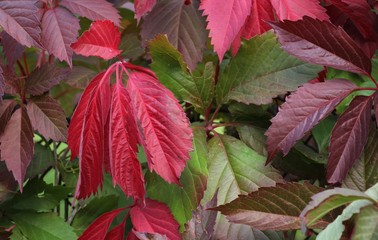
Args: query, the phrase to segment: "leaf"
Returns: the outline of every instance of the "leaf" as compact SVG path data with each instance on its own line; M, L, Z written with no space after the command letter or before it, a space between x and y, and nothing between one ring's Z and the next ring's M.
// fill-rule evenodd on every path
M11 36L19 42L27 47L35 46L36 47L41 47L40 42L40 36L41 32L40 23L38 15L39 10L36 5L37 1L33 0L4 0L0 2L0 24L3 29Z
M5 80L3 75L3 71L1 67L0 68L0 104L2 104L3 97L5 88Z
M336 122L337 118L334 116L330 115L330 116L319 122L319 124L314 127L311 132L313 137L317 144L319 152L323 152L324 151L328 148L331 134L333 128Z
M14 109L16 105L16 102L13 100L4 100L0 105L0 137L6 128L6 126L12 115Z
M330 155L327 164L327 182L332 183L341 182L346 176L349 171L362 152L364 147L368 140L369 128L371 120L372 98L364 96L356 96L346 110L339 118L332 131L330 142L330 150L329 148Z
M10 199L15 195L17 188L17 183L14 179L12 175L8 170L6 167L5 163L4 163L0 161L0 205ZM3 236L1 235L0 235L1 238Z
M15 111L7 124L5 129L3 133L0 137L1 160L5 161L7 166L8 170L12 171L14 177L18 183L21 191L22 191L23 182L25 177L27 167L29 165L33 155L33 136L33 132L29 117L25 108L20 108Z
M356 240L367 240L372 239L370 240L377 239L378 237L378 210L376 206L370 205L372 206L369 206L363 207L357 217L354 230L351 239Z
M181 226L181 229L185 229L185 225L192 217L192 211L194 211L200 203L206 187L208 173L207 166L207 156L206 133L201 129L196 129L194 132L193 146L195 150L190 153L191 158L188 162L187 166L181 175L180 182L183 187L166 183L165 181L156 174L147 174L146 178L147 180L147 191L149 198L167 204L175 218Z
M131 208L129 212L134 228L137 232L142 232L146 233L166 235L168 239L173 240L180 240L181 238L178 229L179 225L173 217L170 212L169 208L165 205L156 201L148 199L145 199L145 206L138 204Z
M113 210L102 215L93 222L83 233L78 239L81 240L93 239L94 235L97 239L105 239L108 229L110 225L116 216L121 212L125 210L125 208L119 208L114 210Z
M163 87L158 81L155 76L149 75L143 72L134 72L128 76L127 89L130 95L134 110L134 113L137 118L137 124L141 141L147 156L149 168L153 170L169 183L174 183L179 184L179 176L184 169L189 156L189 151L192 150L192 132L190 128L190 124L186 116L178 102L170 91Z
M60 68L53 64L45 64L38 68L34 69L26 80L26 84L25 89L29 94L34 95L40 95L50 90L54 86L58 84L63 80L67 78L68 74L70 73L70 69L66 68Z
M203 52L206 46L207 33L205 27L205 21L201 16L201 12L198 10L199 0L193 0L192 4L188 5L185 5L183 0L159 0L153 9L144 19L142 26L141 33L140 33L143 41L143 45L146 46L148 41L154 38L159 34L166 34L171 44L182 53L185 61L191 70L195 69L198 62L202 60Z
M140 21L141 17L148 13L152 10L156 3L156 0L136 0L134 1L135 11L136 17L138 22Z
M268 32L250 40L243 45L237 55L232 59L230 63L220 75L216 91L218 104L226 103L230 100L234 100L248 104L252 103L257 105L271 103L273 98L280 94L284 94L288 91L294 90L300 85L314 78L321 69L317 66L313 66L298 60L282 51L272 32Z
M310 0L305 2L300 0L271 0L272 5L275 10L278 17L280 21L286 20L284 19L295 21L302 19L304 16L308 16L312 18L316 18L320 20L328 20L329 18L327 14L325 9L321 6L318 0Z
M265 130L261 128L253 126L254 125L243 125L239 127L237 127L237 130L239 134L240 140L243 142L259 154L263 156L267 156L267 152L265 146L266 137L264 135Z
M5 31L0 32L1 42L2 47L3 45L3 52L8 66L13 66L16 62L22 55L24 51L25 47L22 45L12 37Z
M98 73L88 68L79 66L75 66L66 78L65 83L66 83L71 86L77 88L81 88L83 89L87 87L89 83L97 74Z
M73 51L70 45L77 39L79 28L80 30L79 20L70 13L70 12L63 8L59 7L52 9L48 9L44 14L42 20L42 44L50 54L52 54L60 60L62 61L66 61L72 69L72 59Z
M120 33L118 29L112 22L108 20L103 21L97 21L92 24L89 30L85 31L81 37L74 43L70 46L74 49L75 53L80 54L86 56L97 56L102 58L108 60L115 57L120 54L121 50L117 50L120 42Z
M122 240L124 239L125 227L126 221L123 221L118 225L113 228L110 232L108 232L105 238L105 240Z
M53 166L54 164L54 158L53 153L49 147L47 146L42 146L41 144L35 143L34 146L34 153L33 158L30 164L27 169L26 176L26 178L32 179L33 178L39 174L45 172L48 168Z
M230 203L219 206L213 209L221 212L230 222L249 225L255 229L264 230L292 230L301 228L299 215L306 205L310 200L311 196L323 190L308 183L303 184L295 183L287 183L285 184L278 184L274 187L264 187L246 196L242 195L238 198ZM317 222L316 227L317 228L325 227L328 223L325 220Z
M274 30L283 49L290 54L304 61L320 65L331 67L342 70L369 75L371 71L371 61L342 28L336 26L328 22L318 20L305 16L302 20L294 21L296 22L285 20L284 22L274 23L270 23Z
M79 15L87 18L93 21L101 20L105 20L107 19L113 22L118 26L120 25L120 16L117 11L117 9L113 7L111 3L105 1L99 0L63 0L58 4L67 8L72 12Z
M352 83L346 80L340 79L336 79L315 84L305 84L294 93L287 98L285 103L281 107L279 113L271 120L272 124L265 134L268 138L267 140L268 158L267 162L270 162L281 151L285 156L294 145L296 141L300 139L313 127L330 113L334 110L335 106L339 104L356 86Z
M377 126L378 128L378 92L376 92L375 94L374 92L373 99L374 103L374 107L375 117Z

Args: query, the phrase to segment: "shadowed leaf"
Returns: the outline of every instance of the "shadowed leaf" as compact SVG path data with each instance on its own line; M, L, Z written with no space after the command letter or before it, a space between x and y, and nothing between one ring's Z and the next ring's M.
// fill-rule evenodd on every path
M16 101L12 100L4 100L0 105L0 135L3 133L6 128L6 126L12 115L14 109L16 105Z

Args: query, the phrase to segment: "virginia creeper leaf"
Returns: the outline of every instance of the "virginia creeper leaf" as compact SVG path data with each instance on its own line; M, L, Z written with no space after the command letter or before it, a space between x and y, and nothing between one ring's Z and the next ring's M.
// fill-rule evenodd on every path
M89 30L83 33L83 34L77 41L70 46L74 49L75 53L80 54L86 56L97 56L107 60L111 59L120 54L121 50L117 50L120 42L120 33L118 29L112 22L108 20L102 21L97 21L92 24Z
M16 62L22 55L24 51L24 46L22 45L7 33L7 32L4 31L0 33L1 39L1 44L3 48L4 55L7 61L7 65L9 66L13 66Z
M66 141L67 137L67 125L68 125L64 111L56 100L46 95L42 95L44 96L34 97L29 100L27 106L26 106L29 117L33 127L36 130L41 134L47 139L52 139L55 141Z
M299 88L296 92L289 96L286 101L281 107L279 113L271 120L272 124L265 134L268 137L267 142L268 158L267 162L270 162L281 151L285 156L299 139L300 139L313 127L330 113L334 110L334 109L356 86L352 83L346 80L340 79L333 79L335 80L326 81L321 83L313 84L308 83Z
M305 16L303 19L295 22L286 20L284 22L274 23L270 23L274 29L282 46L282 48L290 54L295 56L301 60L320 65L324 65L342 70L369 75L371 71L371 62L365 54L348 35L343 29L328 22L318 20Z
M10 119L15 106L16 106L16 102L12 100L4 100L0 106L0 135L3 133L9 120Z
M378 210L376 206L372 205L371 206L367 206L361 209L359 214L358 214L351 240L352 239L355 240L370 240L377 239L378 237Z
M33 156L34 149L33 136L34 136L32 126L28 115L26 109L23 107L16 110L11 117L6 126L4 131L0 137L0 142L1 160L5 161L6 164L9 171L11 171L15 179L18 183L21 190L22 191L23 182L26 174L26 170Z
M62 0L59 4L67 8L72 12L79 15L87 18L93 21L102 20L108 19L115 23L118 27L120 24L120 15L118 14L117 9L112 6L112 4L106 1L98 0Z
M47 51L62 61L66 61L71 68L72 66L72 59L73 51L70 45L77 39L79 28L80 30L79 20L74 16L67 10L60 7L52 9L48 9L44 14L42 20L42 42Z
M121 222L121 223L116 226L109 232L107 234L105 238L105 240L122 240L124 239L125 227L126 222L124 221Z
M136 17L138 22L139 22L142 16L143 16L152 10L156 3L156 0L136 0L134 1L135 11Z
M137 125L139 129L140 140L147 155L148 165L151 171L153 170L169 183L174 183L179 184L179 176L184 169L189 156L189 151L192 150L192 133L189 122L186 116L178 102L170 91L162 86L154 76L141 72L133 72L129 77L127 85L127 89L130 94L134 109L134 113L137 118Z
M179 240L181 239L178 228L179 228L179 225L174 218L171 213L168 207L165 205L156 201L148 199L145 199L145 205L142 207L142 203L138 204L130 209L129 213L135 230L138 232L142 232L154 234L166 235L168 239L173 240Z
M331 183L342 182L355 162L361 154L368 139L368 136L371 119L372 99L371 97L361 96L356 96L346 110L339 118L332 131L330 142L330 149L329 147L330 155L327 164L327 181Z
M272 8L272 6L270 0L253 0L252 3L250 15L247 18L244 24L241 34L242 37L246 39L250 39L255 36L263 33L271 29L271 26L266 22L269 21L273 21L274 19L274 14Z
M251 148L259 154L263 156L267 156L267 153L265 145L266 140L266 136L264 135L265 129L260 128L252 125L243 125L239 127L237 127L237 130L239 134L240 140L242 141Z
M271 3L276 12L278 19L282 21L286 19L289 20L296 21L301 19L305 16L307 16L321 20L328 20L329 18L326 13L326 9L322 8L318 0L309 0L305 1L297 0L271 0Z

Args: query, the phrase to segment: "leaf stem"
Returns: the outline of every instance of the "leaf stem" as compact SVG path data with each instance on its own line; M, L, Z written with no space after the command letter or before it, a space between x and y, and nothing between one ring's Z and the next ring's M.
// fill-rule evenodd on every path
M211 118L209 122L209 125L212 125L216 117L218 112L219 112L221 108L221 104L219 104L216 109Z
M373 82L376 86L378 89L378 83L371 74L368 75L369 77Z

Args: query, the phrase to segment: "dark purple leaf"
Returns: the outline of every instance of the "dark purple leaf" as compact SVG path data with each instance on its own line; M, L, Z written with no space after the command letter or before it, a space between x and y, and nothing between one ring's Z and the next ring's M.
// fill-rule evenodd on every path
M12 100L4 100L0 106L0 135L3 133L9 120L10 119L13 112L14 108L16 105L16 101Z
M7 65L12 66L16 63L16 62L22 55L24 51L24 46L22 45L7 33L7 32L4 31L0 33L1 39L1 44L3 48L4 55L7 61Z

